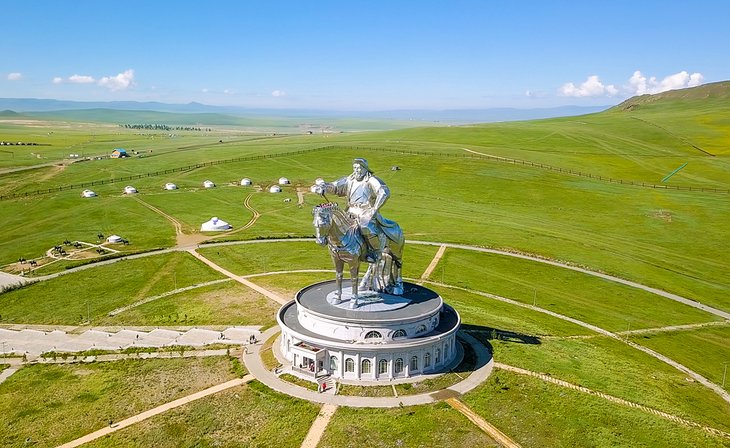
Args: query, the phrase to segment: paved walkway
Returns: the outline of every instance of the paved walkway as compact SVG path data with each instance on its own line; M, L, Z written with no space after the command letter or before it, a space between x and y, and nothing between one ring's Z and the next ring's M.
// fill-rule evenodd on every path
M7 354L25 355L32 358L49 351L75 353L94 349L105 350L121 350L133 347L150 347L183 346L203 347L207 345L220 343L234 345L242 345L248 343L250 337L260 335L259 327L230 327L220 331L198 328L193 328L186 331L177 331L157 328L147 332L125 329L113 332L90 329L79 334L73 334L60 330L46 331L31 329L25 329L15 330L0 328L0 343Z
M73 448L97 439L140 422L169 410L233 387L239 386L255 379L252 375L247 375L242 378L232 380L209 388L162 405L139 414L112 425L104 428L62 445L58 448Z
M0 290L4 287L12 286L25 283L29 281L27 278L20 276L7 273L0 271Z
M22 367L18 365L14 365L0 372L0 384L2 383L15 373ZM0 359L0 364L3 363Z
M312 391L280 379L277 374L269 370L264 366L259 353L263 343L280 331L278 327L272 327L263 333L260 339L261 343L250 346L244 353L244 361L248 370L259 381L271 388L282 393L312 402L339 406L377 408L385 408L426 404L440 401L443 397L463 394L473 389L483 382L491 373L493 365L493 361L490 354L485 346L467 334L460 331L459 335L465 340L471 344L476 354L478 368L462 381L446 389L446 394L443 390L434 392L414 395L403 395L396 397L365 397L327 394Z

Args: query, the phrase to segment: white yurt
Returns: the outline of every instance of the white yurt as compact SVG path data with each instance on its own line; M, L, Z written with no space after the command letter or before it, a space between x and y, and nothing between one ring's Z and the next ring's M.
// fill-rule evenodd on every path
M281 185L285 185L290 184L290 181L285 177L280 177L278 182L280 186Z
M315 181L315 185L321 185L325 184L325 183L324 179L320 178L317 178Z
M240 182L240 185L243 186L250 186L252 183L251 179L247 178L243 178Z
M282 191L280 186L278 185L273 185L269 188L269 192L272 193L279 193Z
M177 185L173 183L166 183L164 187L165 190L175 190L177 189Z
M88 190L83 190L81 194L82 197L88 198L97 196L95 192L87 189Z
M215 183L209 180L207 180L203 182L203 186L206 188L212 188L216 186Z
M133 194L138 192L138 191L135 187L131 186L126 186L124 189L124 194Z
M120 236L116 235L111 235L105 240L109 243L121 243L123 239Z
M212 217L209 221L206 222L201 225L201 231L223 231L228 230L232 228L232 226L226 222L216 217Z

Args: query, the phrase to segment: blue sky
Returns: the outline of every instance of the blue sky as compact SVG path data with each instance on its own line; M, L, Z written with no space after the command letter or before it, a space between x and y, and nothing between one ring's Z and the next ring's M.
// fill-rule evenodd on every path
M4 0L0 6L2 33L0 40L0 97L21 98L25 97L91 101L131 100L226 105L261 108L294 108L340 110L438 109L510 107L535 108L569 105L610 105L634 95L730 79L730 34L727 30L730 1L629 1L593 2L563 1L379 1L219 1L197 2L130 0L122 2Z

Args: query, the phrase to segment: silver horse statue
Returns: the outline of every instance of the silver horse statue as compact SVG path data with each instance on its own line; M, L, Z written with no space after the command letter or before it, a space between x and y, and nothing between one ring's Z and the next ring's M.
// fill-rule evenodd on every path
M402 232L396 232L400 237L395 240L388 240L385 248L376 261L370 264L362 280L358 285L360 261L366 261L368 246L361 232L356 219L340 209L336 203L325 203L313 208L313 224L316 236L316 242L321 245L327 245L336 270L336 305L342 302L342 284L344 264L348 263L352 284L352 297L351 308L358 308L359 292L369 291L382 292L397 295L403 295L403 283L401 273L402 258L404 239Z

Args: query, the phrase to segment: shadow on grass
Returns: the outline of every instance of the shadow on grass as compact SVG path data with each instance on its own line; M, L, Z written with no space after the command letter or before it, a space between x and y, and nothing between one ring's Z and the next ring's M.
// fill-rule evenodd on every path
M524 344L539 345L541 342L539 337L491 327L466 324L461 324L461 330L468 333L489 347L490 345L488 341L495 340Z

